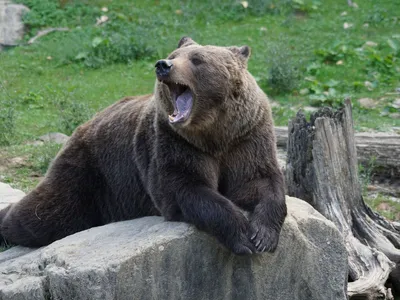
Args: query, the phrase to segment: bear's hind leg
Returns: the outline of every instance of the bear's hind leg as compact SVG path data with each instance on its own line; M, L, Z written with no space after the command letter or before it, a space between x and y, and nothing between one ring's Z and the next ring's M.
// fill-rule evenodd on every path
M64 159L62 154L56 160L43 181L31 192L18 202L0 211L0 234L8 243L34 247L46 245L54 241L76 232L90 228L95 226L102 225L101 215L98 209L98 202L101 195L101 188L103 185L100 179L92 170L86 166L71 164L69 159Z

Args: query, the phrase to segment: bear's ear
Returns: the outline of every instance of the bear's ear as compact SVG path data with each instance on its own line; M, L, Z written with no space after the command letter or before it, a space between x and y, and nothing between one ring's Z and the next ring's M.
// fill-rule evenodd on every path
M197 43L189 37L185 36L181 38L178 44L178 48L184 47L192 45L197 45Z
M243 60L246 61L249 59L251 52L251 50L249 46L245 45L244 46L238 47L234 46L230 47L228 47L228 49L238 56Z

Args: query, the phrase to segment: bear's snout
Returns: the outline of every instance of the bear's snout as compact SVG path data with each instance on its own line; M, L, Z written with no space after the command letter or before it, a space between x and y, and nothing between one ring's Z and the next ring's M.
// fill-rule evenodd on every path
M169 75L169 73L173 65L172 61L164 59L165 60L159 60L155 65L156 69L156 73L159 78L160 79Z

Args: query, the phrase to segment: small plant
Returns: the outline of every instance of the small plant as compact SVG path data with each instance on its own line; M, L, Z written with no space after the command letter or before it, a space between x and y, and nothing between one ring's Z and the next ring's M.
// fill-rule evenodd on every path
M333 44L325 48L320 48L314 51L315 54L319 60L320 61L325 64L335 64L342 60L352 58L355 54L355 50L351 47L345 43L341 41L335 41Z
M394 221L399 221L400 213L400 203L396 201L395 201L389 196L379 193L378 194L371 196L365 196L365 202L382 216L389 220Z
M60 114L60 121L59 125L60 131L68 135L72 134L72 133L77 127L81 125L92 117L93 112L86 103L82 103L65 99L53 102L58 109Z
M376 159L377 158L373 157L368 161L369 162L365 165L360 164L358 169L359 171L359 176L360 182L363 192L364 195L366 195L367 188L368 186L371 182L373 174L374 169L376 165Z
M267 14L276 14L280 13L283 14L288 13L288 12L293 10L292 3L295 1L289 0L285 0L277 1L271 0L267 1L263 0L257 0L255 1L249 1L249 8L250 12L252 15L261 16Z
M270 48L267 59L268 74L267 79L268 85L274 94L284 94L292 91L298 87L299 79L299 73L298 68L285 47L274 46Z
M21 103L24 105L28 106L29 108L36 109L41 109L44 107L43 102L44 104L44 99L40 94L33 92L28 92L27 94L22 97L22 99Z
M126 63L146 57L151 57L155 55L155 50L146 45L140 37L131 33L123 34L117 33L103 32L102 35L96 36L93 38L91 44L76 55L73 59L75 61L82 61L86 67L97 68L106 64L115 63Z
M389 23L390 21L389 13L387 9L383 8L378 5L376 5L370 12L367 17L365 21L366 22L375 26L379 25L383 23Z
M135 60L154 56L155 50L146 43L148 39L147 33L148 29L138 24L134 24L123 15L119 13L111 12L107 13L108 21L101 26L94 27L96 20L102 13L99 7L86 4L79 1L30 0L19 0L19 2L28 6L32 10L24 16L24 22L28 29L28 36L32 36L40 29L47 27L69 27L71 31L53 35L61 39L52 56L58 58L63 63L77 63L82 62L86 67L93 68L98 68L107 64L116 63L128 63Z
M295 12L298 13L310 13L318 9L319 3L318 1L304 0L271 0L267 1L263 0L257 0L255 1L249 1L249 8L252 15L260 16L267 14L286 14Z
M40 176L43 176L46 172L50 164L55 157L57 153L61 148L61 144L47 142L42 145L36 146L33 150L29 157L28 162L31 167L31 170L36 173L39 173Z
M15 131L15 106L13 102L5 100L0 100L0 146L5 146L10 145L14 135Z
M360 60L363 60L367 63L365 68L369 81L373 81L381 83L386 84L400 80L399 71L399 52L397 43L392 40L388 40L388 45L390 46L389 51L382 51L387 49L380 50L369 47L367 47L364 51L359 53Z
M400 79L399 75L400 68L399 61L400 46L394 35L393 38L382 44L372 43L368 44L363 41L336 41L326 47L319 48L314 51L315 59L306 67L306 73L311 76L306 77L307 84L304 86L310 96L312 103L316 105L327 104L332 105L342 101L344 97L340 92L348 92L351 90L356 93L366 89L370 91L378 88L384 86L396 84ZM346 82L342 80L330 80L327 82L321 82L320 78L330 72L329 68L336 69L340 72L339 68L343 69L342 65L347 66L356 66L365 72L363 76L357 77L355 81L350 82Z
M319 9L320 3L319 1L312 1L296 0L292 0L292 5L296 12L306 13L310 13Z
M391 103L387 103L383 108L381 113L379 114L382 116L387 116L391 114L392 113L398 113L400 110L397 106Z
M336 80L331 79L324 83L319 81L314 77L307 77L308 84L307 88L303 89L303 94L309 94L309 98L312 105L316 106L327 105L333 106L337 106L341 105L344 98L344 96L337 92L336 88L342 83Z
M89 25L93 24L100 13L100 9L92 5L88 5L79 1L71 1L69 2L65 1L43 0L18 0L17 2L25 5L31 9L24 17L24 22L28 29L28 35L32 36L39 30L44 27L65 27L71 24L76 26Z
M89 68L99 68L114 63L129 63L137 60L154 57L156 52L154 47L149 46L147 42L145 31L141 26L133 25L123 20L113 19L107 24L100 28L86 28L76 29L64 34L64 38L59 43L56 48L54 55L62 64L80 63Z
M296 113L296 110L292 109L291 110L291 106L287 105L283 106L274 106L272 107L272 111L274 119L275 124L281 126L286 126L287 124L287 120L289 120L295 117Z

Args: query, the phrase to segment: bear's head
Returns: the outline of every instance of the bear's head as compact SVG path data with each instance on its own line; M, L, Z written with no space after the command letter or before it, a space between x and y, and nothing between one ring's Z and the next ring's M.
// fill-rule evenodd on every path
M174 127L180 128L201 129L210 128L233 103L243 106L243 103L238 104L236 100L246 93L248 82L247 61L250 55L250 50L249 46L235 47L201 46L188 37L184 37L179 41L178 48L169 55L166 59L160 60L155 64L157 79L156 91L164 117L169 119L169 123Z

